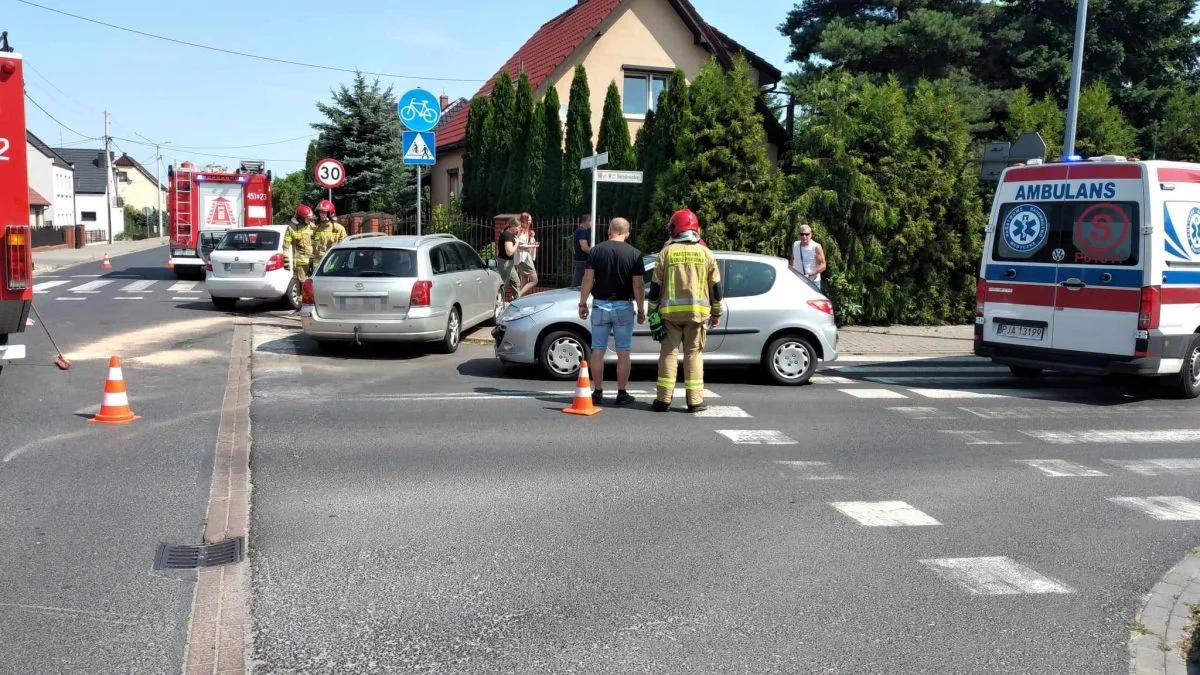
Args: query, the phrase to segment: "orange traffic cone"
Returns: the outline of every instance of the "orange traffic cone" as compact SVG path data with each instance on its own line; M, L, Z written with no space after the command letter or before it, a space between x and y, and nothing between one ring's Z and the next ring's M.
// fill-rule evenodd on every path
M173 269L174 265L173 264L173 258L169 256L168 257L168 258L166 266L168 269Z
M587 359L581 359L580 368L574 400L571 406L563 410L564 413L588 416L600 413L601 409L593 404L591 394L592 396Z
M114 355L110 359L109 372L105 385L102 403L99 413L88 421L96 423L123 424L140 419L130 408L122 373L120 357Z
M109 257L107 253L105 253L102 262L102 269L108 270L112 268L111 264L109 260Z

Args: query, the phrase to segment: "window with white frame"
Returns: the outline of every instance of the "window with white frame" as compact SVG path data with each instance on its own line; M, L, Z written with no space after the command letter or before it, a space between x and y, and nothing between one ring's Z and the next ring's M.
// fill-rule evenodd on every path
M639 72L627 70L624 74L623 107L624 114L628 116L644 116L647 111L655 109L660 93L667 88L669 75L662 73Z

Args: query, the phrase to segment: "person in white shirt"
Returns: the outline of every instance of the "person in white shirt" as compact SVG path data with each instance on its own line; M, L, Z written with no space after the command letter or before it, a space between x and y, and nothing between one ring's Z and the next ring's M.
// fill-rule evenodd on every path
M806 224L801 224L797 229L797 241L793 242L791 265L811 280L820 288L821 282L821 274L826 268L826 260L822 246L812 240L812 228Z

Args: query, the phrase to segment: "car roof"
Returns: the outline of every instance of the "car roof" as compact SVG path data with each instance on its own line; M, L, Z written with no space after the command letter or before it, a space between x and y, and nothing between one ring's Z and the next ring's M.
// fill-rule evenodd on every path
M351 235L338 243L335 248L395 248L412 249L447 242L462 241L452 234L438 233L418 236L414 235L391 235L379 233L362 233L355 235Z
M286 231L287 227L286 225L259 225L257 226L245 226L233 228L225 231L227 232L242 231L253 231L270 230L278 233L282 233Z

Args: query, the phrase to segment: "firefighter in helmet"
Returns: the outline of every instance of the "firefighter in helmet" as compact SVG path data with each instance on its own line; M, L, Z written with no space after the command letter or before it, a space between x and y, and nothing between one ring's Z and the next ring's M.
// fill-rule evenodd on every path
M313 233L314 253L314 268L319 265L324 256L330 249L347 236L347 232L344 227L334 219L335 211L333 203L329 199L324 199L319 202L317 209L319 219Z
M662 412L669 411L676 385L679 349L683 350L684 385L688 412L698 412L706 409L703 399L703 351L709 327L716 327L723 312L719 270L714 255L702 242L698 217L689 209L680 209L673 214L669 222L670 240L658 254L648 297L648 307L653 336L661 343L656 396L651 410Z
M311 266L314 249L313 232L313 223L315 219L312 209L304 204L299 204L284 237L284 247L293 270L294 277L302 284L311 273Z

